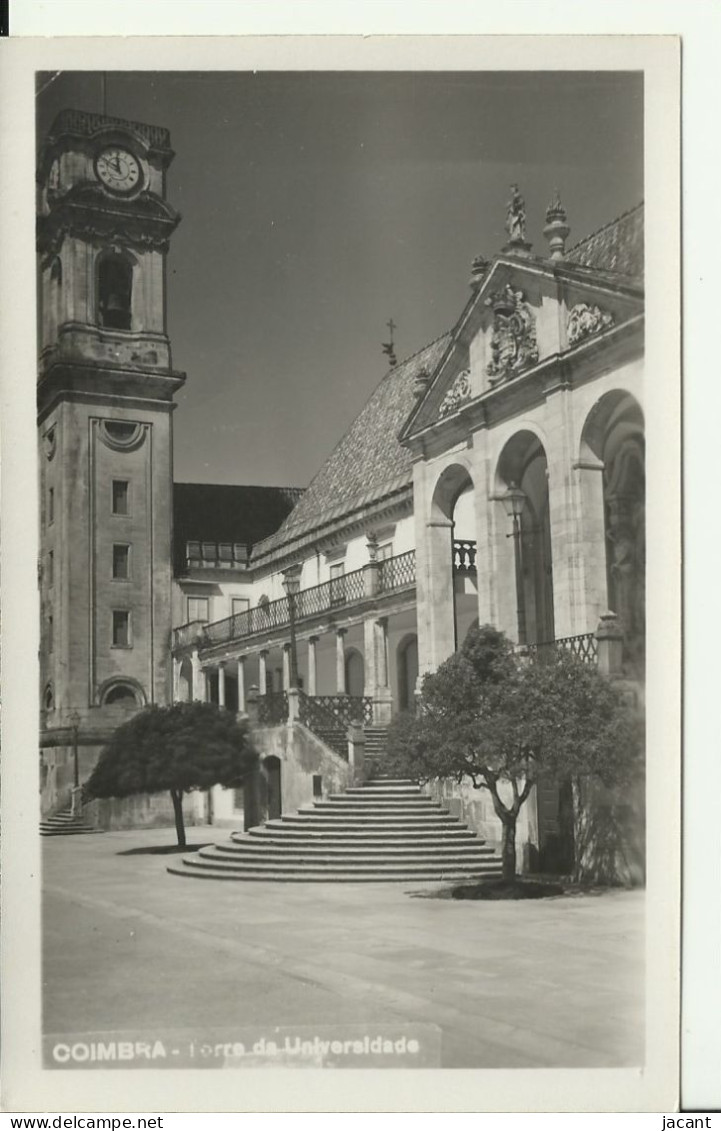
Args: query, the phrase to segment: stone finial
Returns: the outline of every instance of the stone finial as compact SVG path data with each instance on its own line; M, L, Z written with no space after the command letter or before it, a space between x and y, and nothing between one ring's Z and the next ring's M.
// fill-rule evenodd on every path
M426 368L422 367L415 376L413 387L414 396L419 400L424 396L430 384L430 376Z
M544 235L549 242L550 258L556 260L563 259L565 252L565 242L570 232L570 228L567 222L567 214L561 202L559 192L556 187L552 200L546 211L546 225L544 229Z
M472 265L471 276L469 282L471 289L475 291L479 289L491 263L484 256L479 255L474 258Z

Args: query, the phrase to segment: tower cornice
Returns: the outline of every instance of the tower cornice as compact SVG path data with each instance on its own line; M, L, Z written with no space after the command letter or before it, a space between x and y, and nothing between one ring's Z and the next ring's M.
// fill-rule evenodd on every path
M181 220L180 214L154 193L146 191L131 199L110 200L105 192L96 184L85 182L75 186L63 195L51 200L51 210L45 215L38 217L37 236L38 249L41 254L55 253L66 235L78 236L105 245L114 243L167 252L171 235Z

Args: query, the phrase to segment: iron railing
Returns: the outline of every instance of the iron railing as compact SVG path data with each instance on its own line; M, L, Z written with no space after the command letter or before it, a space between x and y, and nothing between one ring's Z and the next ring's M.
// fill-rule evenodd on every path
M584 662L596 665L598 657L598 646L595 634L591 633L586 633L573 636L547 641L532 643L526 646L531 660L543 660L551 657L561 651L567 652Z
M195 622L174 630L174 647L179 648L188 646L199 637L202 645L207 646L226 643L290 626L289 598L285 596L276 600L262 602L258 606L211 623ZM366 588L366 570L362 568L301 591L295 597L295 622L360 602L367 597ZM415 551L410 551L379 563L379 592L384 594L415 585Z
M476 574L476 542L468 540L453 540L453 569L454 573Z
M378 592L384 593L414 585L415 581L415 551L410 551L381 561L378 573Z
M373 702L372 697L343 695L321 696L311 697L325 710L331 713L343 726L347 726L354 722L369 726L373 720Z
M309 728L318 737L344 759L348 759L347 727L341 722L334 712L325 705L324 700L333 697L317 697L309 696L300 690L299 695L299 721Z
M286 691L275 693L268 693L258 698L258 723L265 725L278 725L288 721L288 697Z

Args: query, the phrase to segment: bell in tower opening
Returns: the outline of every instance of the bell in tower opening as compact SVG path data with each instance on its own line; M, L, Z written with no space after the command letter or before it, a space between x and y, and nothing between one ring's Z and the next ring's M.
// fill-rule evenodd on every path
M106 328L125 330L131 330L132 272L132 264L119 254L111 254L101 260L98 269L98 308L100 324Z

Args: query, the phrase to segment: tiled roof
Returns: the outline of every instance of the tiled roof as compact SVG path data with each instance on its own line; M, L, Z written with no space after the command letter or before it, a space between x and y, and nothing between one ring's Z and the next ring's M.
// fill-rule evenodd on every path
M449 335L445 334L390 370L382 380L360 413L311 482L300 501L275 535L265 540L259 550L266 552L308 532L324 523L383 497L410 483L412 479L410 453L398 443L398 435L415 402L414 379L423 367L431 374L448 344Z
M192 540L218 543L228 542L252 545L277 530L302 495L304 490L298 488L181 483L176 483L173 488L174 552L174 567L176 576L183 572L185 561L185 543Z
M589 268L613 272L636 277L642 277L644 273L644 207L641 203L587 237L566 252L565 261Z

